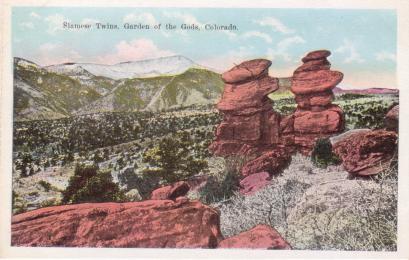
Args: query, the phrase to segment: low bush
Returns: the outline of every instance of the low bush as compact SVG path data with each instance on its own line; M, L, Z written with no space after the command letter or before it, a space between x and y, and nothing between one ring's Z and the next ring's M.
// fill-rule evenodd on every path
M38 183L44 190L45 192L49 192L51 190L52 186L49 182L42 180L41 179Z
M339 164L341 161L332 151L332 146L330 141L328 137L323 139L318 139L316 142L311 155L311 159L314 165L321 168L325 168L329 165L335 164Z
M119 188L118 184L114 183L110 171L100 171L96 165L88 166L80 165L76 165L74 175L69 179L69 183L66 189L62 192L63 196L62 203L73 203L96 202L119 202L125 200L125 194Z
M246 160L246 158L238 156L232 156L224 159L224 167L221 171L211 174L204 187L200 189L196 197L202 201L203 203L208 204L228 199L235 194L239 187L240 171L243 165Z

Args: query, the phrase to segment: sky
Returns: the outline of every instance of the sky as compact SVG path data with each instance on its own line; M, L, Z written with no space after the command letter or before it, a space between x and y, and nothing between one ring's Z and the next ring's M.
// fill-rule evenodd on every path
M320 49L330 50L332 54L329 58L333 70L344 72L344 79L339 85L345 88L396 87L396 64L397 30L396 12L392 10L336 9L281 9L187 8L147 8L43 7L14 7L12 11L12 44L13 56L25 58L43 66L68 62L83 62L109 64L175 55L183 55L199 64L220 72L226 71L236 64L249 59L264 58L272 60L270 75L277 77L291 76L293 71L302 64L301 58L310 51ZM207 31L202 29L205 24L236 25L237 31ZM151 28L161 23L161 30L127 30L123 28L123 23L136 24L149 24ZM93 24L92 29L63 29L63 21L75 24ZM108 30L98 30L94 27L96 22L117 24L120 29ZM200 25L201 31L181 30L180 25L184 23ZM176 25L177 29L170 31L163 28L168 22Z

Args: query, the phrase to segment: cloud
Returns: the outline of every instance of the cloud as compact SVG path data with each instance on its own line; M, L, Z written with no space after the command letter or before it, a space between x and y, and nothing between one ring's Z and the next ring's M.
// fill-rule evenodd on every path
M227 35L229 39L233 39L233 38L237 37L237 34L233 32L226 30L220 30L222 31L218 31Z
M272 38L267 34L262 32L256 31L250 31L243 34L244 39L245 38L256 37L260 38L264 40L268 43L270 43L272 42Z
M302 44L306 42L302 37L298 36L293 36L284 39L277 43L276 47L274 49L270 48L267 51L267 55L271 60L275 60L280 59L280 58L286 62L288 62L292 61L292 56L289 52L290 47L293 45L298 44Z
M31 12L30 15L30 17L32 17L36 19L41 19L42 17L38 14L34 12Z
M274 31L276 31L280 32L284 34L290 34L296 32L285 25L279 20L277 18L273 17L269 16L271 17L265 17L260 20L253 21L256 23L262 26L267 26L271 27Z
M31 22L22 22L21 21L20 26L27 29L34 29L34 24Z
M201 60L198 61L198 63L211 69L215 70L219 72L223 72L244 61L249 59L254 56L253 50L254 52L254 47L250 46L240 46L238 49L231 50L226 53L222 55L218 55Z
M123 18L123 22L126 23L141 23L146 24L153 25L158 23L155 18L151 13L146 13L147 12L138 14L132 13L128 14Z
M96 59L96 62L108 64L113 64L121 62L139 60L175 55L175 53L169 50L163 50L156 46L152 40L143 38L135 39L129 42L125 41L119 42L115 47L115 51L102 56L98 56Z
M383 70L373 71L368 68L368 69L359 70L359 71L351 69L341 70L344 74L343 80L340 84L340 88L351 89L360 89L376 87L385 88L397 88L397 81L395 71L387 71Z
M70 46L60 43L56 43L48 42L39 46L38 50L31 53L27 58L34 61L39 64L44 66L58 64L68 62L80 62L83 58L79 53Z
M385 51L381 51L381 52L375 54L376 60L379 61L385 61L389 60L395 62L396 62L396 54L389 52Z
M56 33L58 31L63 29L62 25L64 21L70 22L70 20L66 19L63 15L59 14L56 14L48 16L44 19L48 24L49 25L47 31L47 32L52 35Z
M357 63L361 63L365 62L365 59L363 59L356 49L355 45L349 40L348 39L344 39L343 42L343 44L334 51L343 54L345 54L346 57L344 58L343 63L347 63L347 64L356 62Z

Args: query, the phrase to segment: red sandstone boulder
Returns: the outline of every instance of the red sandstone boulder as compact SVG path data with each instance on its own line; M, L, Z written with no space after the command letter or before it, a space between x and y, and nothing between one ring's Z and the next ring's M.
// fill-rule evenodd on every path
M294 75L299 73L304 72L320 70L329 70L331 65L330 62L325 59L321 59L319 60L313 60L306 62L295 70L294 73Z
M245 177L255 173L263 172L267 172L270 174L277 174L283 170L290 163L291 159L291 153L284 147L280 147L278 146L268 151L255 159L248 162L244 165L241 171L241 175Z
M170 185L159 188L153 191L152 192L151 196L151 200L174 200L178 197L185 196L189 190L190 187L189 187L188 183L183 181L179 181Z
M222 78L224 82L228 83L233 84L245 81L257 79L260 75L264 76L268 74L268 69L271 65L271 61L263 59L257 59L253 60L246 61L234 67L228 71L222 74Z
M293 141L295 146L297 147L297 151L298 151L302 154L307 156L311 155L311 153L315 145L317 140L320 139L329 137L333 134L326 134L322 133L316 134L309 134L311 133L303 134L295 133L293 137Z
M268 172L262 172L258 173L252 174L240 181L240 194L245 195L249 195L253 194L259 190L266 186L270 183L271 177Z
M280 133L285 134L289 133L293 133L294 131L294 115L292 114L281 118L280 125Z
M331 52L327 50L317 50L315 51L309 52L301 61L305 63L313 60L318 60L325 59L332 54L331 53Z
M266 76L258 80L251 81L238 85L226 84L220 101L217 106L218 109L222 111L241 111L241 114L246 114L242 110L247 110L249 109L258 111L265 106L266 100L266 96L271 93L278 89L278 79L270 77L266 75Z
M385 126L387 130L389 130L397 132L399 128L399 105L396 105L387 112L385 119Z
M341 72L328 70L320 70L318 71L312 71L299 73L294 76L292 82L291 90L294 94L298 95L302 95L323 92L331 90L340 82L341 82L343 78L343 74Z
M215 248L222 237L219 227L219 215L217 211L197 201L189 201L183 197L179 197L176 202L169 200L148 200L139 202L123 203L93 203L59 206L44 208L13 216L11 228L11 246L35 246L48 247L52 246L75 247L121 247L144 248Z
M281 236L277 231L269 226L265 225L257 225L257 226L248 231L243 232L235 236L233 236L224 240L219 243L218 248L227 248L260 249L291 249L291 247Z
M267 111L266 111L261 114L261 119L260 132L261 134L259 142L262 145L267 145L276 144L280 143L280 121L281 115L271 109Z
M325 107L331 104L334 99L334 95L331 91L327 91L325 92L317 93L305 95L297 95L295 96L296 104L297 102L299 108L302 108L307 109L312 107L317 106Z
M390 167L390 161L396 151L398 138L396 133L392 131L378 130L372 131L361 131L350 135L333 144L333 151L342 159L344 168L350 173L357 176L367 176L374 175Z
M322 111L316 112L311 111L307 110L303 110L297 109L294 115L294 131L297 133L308 133L312 134L323 133L334 133L342 131L344 127L343 112L339 106L335 105L331 105L331 106Z

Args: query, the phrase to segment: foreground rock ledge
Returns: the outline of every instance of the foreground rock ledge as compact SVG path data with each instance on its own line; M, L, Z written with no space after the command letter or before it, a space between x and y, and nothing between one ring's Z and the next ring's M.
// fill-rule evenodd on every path
M149 200L140 202L122 203L90 203L50 207L40 209L17 215L12 217L12 246L33 246L96 247L173 248L215 248L222 239L220 228L219 215L217 211L197 201L188 201L182 196L175 201L167 200Z
M231 237L224 240L219 244L219 248L237 248L260 249L291 249L291 247L280 235L277 231L269 226L265 225L257 225L257 226L248 231L239 234Z

